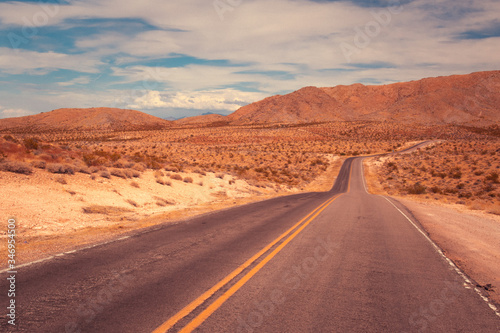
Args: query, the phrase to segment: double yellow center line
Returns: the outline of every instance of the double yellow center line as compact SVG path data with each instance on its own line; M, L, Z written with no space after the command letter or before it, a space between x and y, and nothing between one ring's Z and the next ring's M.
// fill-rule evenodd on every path
M161 333L166 332L175 325L182 319L193 312L197 308L256 261L273 247L284 239L286 239L263 259L226 291L201 312L178 332L186 333L191 332L199 326L213 313L230 297L237 291L274 257L278 253L308 225L324 210L342 194L339 194L326 201L293 226L228 275L211 288L201 295L156 329L152 333Z

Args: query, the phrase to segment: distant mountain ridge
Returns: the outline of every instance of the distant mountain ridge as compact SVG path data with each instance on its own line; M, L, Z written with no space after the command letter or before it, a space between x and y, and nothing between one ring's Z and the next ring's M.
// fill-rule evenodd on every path
M375 86L368 86L361 84L321 88L313 87L306 87L286 95L276 95L243 107L228 116L226 120L234 124L257 123L299 123L333 121L391 121L407 123L438 124L460 124L476 126L485 126L500 123L500 70L442 77L430 78L414 81Z
M64 108L29 116L14 118L0 119L0 131L25 132L59 131L78 130L82 131L95 130L108 130L112 131L123 130L132 130L161 129L170 127L172 123L168 121L139 111L113 108L88 108L84 109L72 108Z
M171 121L159 118L139 111L111 108L89 108L85 109L67 108L24 117L0 119L0 131L19 132L111 130L109 131L130 130L163 129L173 126L212 126L229 125L287 123L291 124L336 121L386 121L404 123L416 123L434 125L453 124L480 127L500 124L500 70L462 75L420 79L422 80L382 85L368 85L358 84L319 88L315 87L306 87L286 95L276 95L242 107L230 115L208 114Z

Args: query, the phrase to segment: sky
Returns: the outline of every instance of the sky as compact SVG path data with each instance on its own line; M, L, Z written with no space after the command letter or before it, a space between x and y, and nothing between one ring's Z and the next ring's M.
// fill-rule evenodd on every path
M430 77L500 69L500 0L355 0L349 1L299 0L45 0L41 1L0 1L0 118L24 116L61 108L113 107L138 110L166 119L210 113L230 114L242 106L276 94L285 94L307 86L327 87L357 83L370 84L385 84Z

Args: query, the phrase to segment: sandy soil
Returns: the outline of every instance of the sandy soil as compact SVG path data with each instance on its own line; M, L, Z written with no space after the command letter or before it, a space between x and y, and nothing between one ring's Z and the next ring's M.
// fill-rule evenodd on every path
M343 160L332 155L327 155L331 165L322 175L302 188L288 188L276 186L261 187L253 186L245 181L226 174L221 180L220 174L177 173L183 178L190 177L194 180L190 183L163 177L171 182L171 186L157 183L153 171L145 171L140 178L126 179L115 177L109 179L98 177L93 181L87 174L63 175L53 174L40 170L29 176L6 172L0 172L0 227L0 267L6 267L7 245L7 220L12 217L16 217L17 247L17 264L28 262L66 251L109 240L136 230L164 223L171 223L195 216L234 206L285 195L306 191L326 191L332 187Z
M407 207L420 222L431 238L456 265L461 269L480 286L481 286L495 303L500 304L500 216L486 213L482 211L473 211L462 205L444 203L415 196L393 196ZM377 183L377 177L372 172L374 164L381 163L372 160L365 160L365 174L370 193L385 194L381 185Z

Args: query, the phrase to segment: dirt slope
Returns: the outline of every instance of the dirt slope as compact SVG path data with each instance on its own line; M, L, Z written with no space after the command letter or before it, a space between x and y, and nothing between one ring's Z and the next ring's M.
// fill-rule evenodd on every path
M29 116L14 118L0 119L0 131L23 132L63 131L74 130L84 131L87 130L131 130L158 129L171 126L171 122L139 111L113 108L90 108L86 109L70 108L65 108Z

